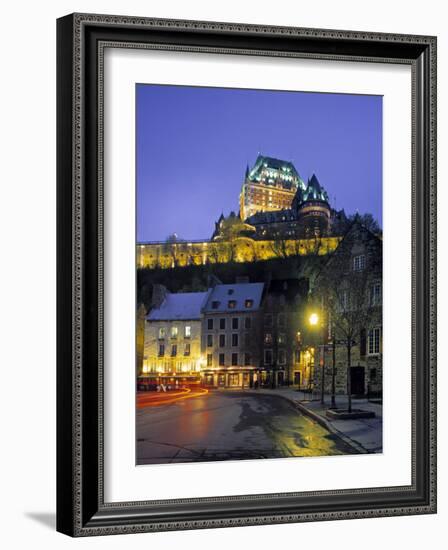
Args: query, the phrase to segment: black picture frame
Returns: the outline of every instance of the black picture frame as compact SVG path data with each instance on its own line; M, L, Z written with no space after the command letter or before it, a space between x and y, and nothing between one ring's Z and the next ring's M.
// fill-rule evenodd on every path
M70 536L81 536L219 527L432 513L436 512L436 37L282 27L85 14L72 14L57 20L57 291L58 295L57 320L57 530ZM182 499L159 502L146 502L104 503L102 471L103 334L103 207L102 158L102 55L107 44L122 47L154 46L161 49L232 53L387 63L405 63L412 67L412 216L412 291L412 484L407 486L223 497Z

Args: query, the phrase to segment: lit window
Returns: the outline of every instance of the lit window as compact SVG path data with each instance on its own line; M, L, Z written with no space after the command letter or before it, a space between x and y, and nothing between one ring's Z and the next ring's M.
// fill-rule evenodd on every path
M178 334L178 327L173 326L172 328L171 326L171 338L177 338Z
M279 333L277 338L278 344L285 344L285 334L281 333Z
M380 350L380 328L377 327L370 330L369 329L368 338L368 354L371 355L375 355L379 354Z
M353 257L353 270L356 271L361 271L365 269L366 261L365 255L358 255Z
M187 325L185 327L184 333L184 337L186 338L190 338L191 336L191 326Z
M228 303L228 308L231 309L235 309L236 305L236 301L234 300L229 300Z
M207 366L210 367L211 367L213 363L213 359L211 358L213 358L212 354L207 354Z
M272 333L265 333L264 339L264 343L267 345L271 345L273 340L272 335Z
M158 338L160 339L164 339L166 334L166 329L164 327L160 327L158 333Z
M245 307L248 308L252 308L253 306L253 300L251 299L246 299L245 302Z

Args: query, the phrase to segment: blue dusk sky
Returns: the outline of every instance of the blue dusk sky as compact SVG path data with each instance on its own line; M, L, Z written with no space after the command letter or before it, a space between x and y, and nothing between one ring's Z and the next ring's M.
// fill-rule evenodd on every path
M210 238L216 221L222 212L226 215L232 210L238 212L238 199L247 164L251 168L259 154L293 162L304 182L314 173L329 195L332 206L349 214L370 212L382 226L382 97L377 96L190 87L138 84L136 88L137 196L137 242L163 240L173 233L187 240Z

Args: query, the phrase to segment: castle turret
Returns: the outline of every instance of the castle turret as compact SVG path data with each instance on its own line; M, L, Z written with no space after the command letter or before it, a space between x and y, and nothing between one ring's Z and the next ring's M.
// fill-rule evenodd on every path
M306 233L317 235L327 235L330 227L331 211L328 194L319 182L315 174L309 179L305 191L298 190L293 202L293 206L297 212L297 216L301 226L304 228Z

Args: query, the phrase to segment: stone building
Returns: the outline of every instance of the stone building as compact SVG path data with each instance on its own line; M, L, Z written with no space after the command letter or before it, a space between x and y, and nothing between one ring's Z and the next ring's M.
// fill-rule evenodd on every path
M342 222L345 215L342 211L338 212L331 208L328 194L318 181L317 177L313 174L304 188L298 187L291 203L290 207L282 209L259 211L245 219L245 223L253 227L255 231L255 239L291 239L295 238L302 239L317 237L327 237L333 235L333 222L335 220L334 229L345 232Z
M240 205L240 215L242 220L245 220L257 212L281 210L290 208L292 202L297 190L300 189L305 190L305 185L293 164L290 162L265 156L259 155L254 166L250 171L247 166L244 182L242 186L239 199Z
M208 292L170 293L162 285L154 285L152 307L146 317L144 355L141 375L156 383L175 384L189 384L200 383L201 363L201 309L207 300Z
M322 372L325 368L325 389L327 393L331 391L333 356L333 340L335 344L336 374L336 393L347 393L347 366L350 360L350 385L352 395L381 395L382 391L382 240L355 221L316 279L314 293L317 299L321 301L324 313L323 319L325 336L320 339L320 344L316 349L314 365L314 386L316 391L320 391L322 384Z
M202 352L204 359L204 365L202 369L202 381L204 385L211 387L221 387L248 388L253 386L256 379L256 373L260 363L260 327L261 305L264 283L237 282L233 284L217 284L210 290L205 303L202 308Z
M274 387L285 385L302 386L307 379L305 356L301 352L302 311L306 302L308 290L308 281L301 279L283 279L279 280L271 280L268 284L264 295L262 307L263 314L262 327L262 359L260 369L260 382L261 386Z

